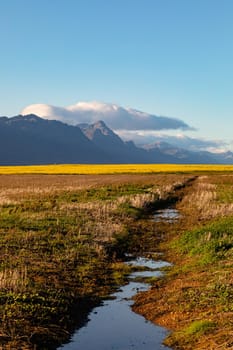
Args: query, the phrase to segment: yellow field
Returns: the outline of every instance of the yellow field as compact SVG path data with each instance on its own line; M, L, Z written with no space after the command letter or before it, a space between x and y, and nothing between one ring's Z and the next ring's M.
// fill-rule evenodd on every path
M59 165L17 166L0 166L0 174L111 174L134 173L174 173L210 172L233 172L233 165L204 165L194 164L189 165L177 164L106 164L102 165L88 164L63 164Z

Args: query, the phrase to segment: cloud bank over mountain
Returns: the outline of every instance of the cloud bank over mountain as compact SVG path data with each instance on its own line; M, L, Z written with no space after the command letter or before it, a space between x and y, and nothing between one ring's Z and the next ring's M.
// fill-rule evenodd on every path
M97 101L91 102L81 102L65 107L54 106L46 104L33 104L28 106L21 111L22 115L34 114L42 118L52 120L57 120L72 125L76 125L84 123L92 124L102 120L124 140L132 140L138 145L153 144L151 143L165 142L180 148L184 148L191 151L197 151L222 152L232 149L231 145L227 142L220 140L208 140L203 138L190 137L182 133L196 130L185 122L179 119L175 118L160 116L143 112L132 108L125 108L115 104L97 102Z
M60 107L44 104L34 104L24 108L21 113L22 115L35 114L43 118L53 120L57 120L74 125L82 123L94 123L99 120L103 120L108 126L114 130L175 130L179 129L186 130L194 130L190 126L180 119L168 117L159 116L147 113L130 108L126 108L113 104L102 103L94 101L95 102L78 102L77 104L65 107Z
M219 153L224 152L229 149L229 143L222 140L209 140L202 138L190 137L186 135L182 134L171 135L159 132L147 131L138 131L122 130L118 131L118 135L124 140L128 140L133 139L135 143L139 146L156 143L167 143L177 147L196 152L202 151L215 152Z

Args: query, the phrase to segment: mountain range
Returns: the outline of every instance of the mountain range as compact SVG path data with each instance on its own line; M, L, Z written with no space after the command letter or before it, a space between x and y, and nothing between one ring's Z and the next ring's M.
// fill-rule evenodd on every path
M94 163L98 164L111 163L182 163L205 164L209 163L218 164L233 164L233 152L227 152L218 154L209 152L192 152L163 142L159 142L152 144L139 147L135 145L132 141L125 142L102 121L99 121L93 124L80 124L75 126L69 125L59 121L43 119L33 114L24 116L20 115L13 117L0 117L0 165L36 164L73 163Z

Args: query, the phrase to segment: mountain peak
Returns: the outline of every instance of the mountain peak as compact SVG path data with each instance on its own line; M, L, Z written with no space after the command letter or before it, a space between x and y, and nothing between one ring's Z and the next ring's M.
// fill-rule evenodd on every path
M100 127L103 128L101 127L106 128L107 128L107 127L104 121L102 120L100 120L92 124L93 125L100 128Z
M112 135L113 133L111 129L107 127L107 125L103 122L105 121L100 120L98 121L91 125L91 126L93 129L94 130L99 130L102 134L107 135Z
M121 139L109 128L108 128L104 121L100 120L92 124L80 124L78 125L81 129L85 135L87 137L91 140L94 141L95 138L105 137L107 136Z

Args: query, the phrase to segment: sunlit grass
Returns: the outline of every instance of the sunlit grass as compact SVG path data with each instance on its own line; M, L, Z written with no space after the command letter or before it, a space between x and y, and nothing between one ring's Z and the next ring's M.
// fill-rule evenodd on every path
M0 166L0 174L109 174L132 173L173 173L208 172L233 172L233 165L223 165L189 164L61 164L55 165L41 165L19 166Z
M233 249L232 237L233 233L233 220L232 216L226 218L222 218L207 225L193 230L184 232L175 243L173 241L173 247L177 249L180 252L186 255L192 256L199 264L203 265L215 262L215 261L232 257Z

